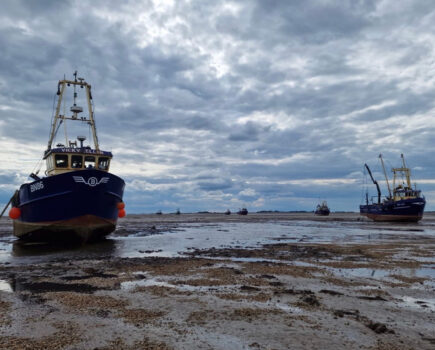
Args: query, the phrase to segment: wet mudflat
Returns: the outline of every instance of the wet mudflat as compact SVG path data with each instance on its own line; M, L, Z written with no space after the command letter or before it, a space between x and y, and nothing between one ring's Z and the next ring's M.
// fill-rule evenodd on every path
M430 214L419 224L378 224L362 220L355 214L335 214L325 218L308 214L255 214L245 217L214 214L152 215L130 216L120 222L119 230L105 241L82 247L52 247L45 245L22 245L13 239L9 220L0 220L0 349L346 349L435 349L435 216Z

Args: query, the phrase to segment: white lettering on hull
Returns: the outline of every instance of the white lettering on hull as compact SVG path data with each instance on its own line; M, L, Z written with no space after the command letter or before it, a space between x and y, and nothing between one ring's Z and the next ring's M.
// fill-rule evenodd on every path
M40 190L44 188L44 185L42 181L40 181L30 185L30 190L32 193L38 190Z

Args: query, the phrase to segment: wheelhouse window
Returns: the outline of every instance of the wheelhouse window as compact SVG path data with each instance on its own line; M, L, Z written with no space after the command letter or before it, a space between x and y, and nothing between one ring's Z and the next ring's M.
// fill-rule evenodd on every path
M51 156L47 158L46 162L47 166L47 170L49 170L53 168L53 156Z
M68 166L68 155L58 154L56 155L55 156L55 162L56 168L67 168Z
M78 155L72 155L71 158L71 167L74 168L82 168L83 164L83 157Z
M93 156L85 156L85 167L88 168L94 168L95 166L95 157Z
M98 169L103 170L108 170L109 166L109 158L105 157L99 157L98 162Z

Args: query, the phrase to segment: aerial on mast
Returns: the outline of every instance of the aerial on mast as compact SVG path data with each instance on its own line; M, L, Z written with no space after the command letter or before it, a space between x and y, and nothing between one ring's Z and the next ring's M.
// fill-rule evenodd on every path
M75 119L79 118L78 117L77 114L83 112L83 108L79 106L77 106L76 101L77 98L76 85L74 85L73 105L70 109L73 114L72 118ZM74 80L77 84L77 72L76 70L74 74L73 74L75 78ZM79 80L83 81L83 78L79 78ZM83 87L82 84L81 87Z

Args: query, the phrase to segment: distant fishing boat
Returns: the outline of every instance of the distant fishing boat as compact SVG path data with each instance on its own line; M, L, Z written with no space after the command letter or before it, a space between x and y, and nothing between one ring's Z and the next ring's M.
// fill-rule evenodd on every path
M381 200L381 192L379 184L374 178L370 169L366 163L365 166L372 181L376 185L377 193L377 201L373 203L373 198L369 201L368 192L366 192L365 205L360 205L360 214L369 218L375 221L401 221L416 222L422 219L426 202L420 191L416 187L412 188L410 170L406 165L403 153L402 156L402 167L392 169L393 174L392 189L391 191L388 177L385 168L382 155L379 155L385 177L388 190L388 196Z
M95 240L105 236L115 230L118 217L123 217L125 213L123 198L125 182L119 177L109 172L109 168L112 157L112 153L100 149L97 136L91 90L91 86L82 78L77 78L77 72L74 72L74 80L60 80L58 84L56 108L52 122L48 145L41 161L45 160L46 166L45 177L38 177L39 170L31 174L32 182L22 184L12 199L12 208L9 214L13 221L14 234L21 239L27 240L48 241L78 240L82 242ZM75 141L68 141L66 127L67 121L80 123L90 129L93 137L94 147L84 145L85 137L79 135ZM73 105L70 109L71 115L61 114L61 108L65 109L65 90L73 85ZM88 116L78 116L83 112L83 108L77 105L78 88L84 89L84 94L86 98ZM59 128L64 124L66 144L57 144L53 149L52 145Z
M330 214L330 210L328 206L326 201L321 202L323 203L317 205L315 212L316 215L324 216L328 216Z
M231 215L231 212L228 208L225 212L225 215Z
M160 210L159 209L156 213L156 215L162 215L162 211Z
M243 209L238 209L240 210L236 213L239 215L246 215L248 214L248 210L245 208L241 208Z

